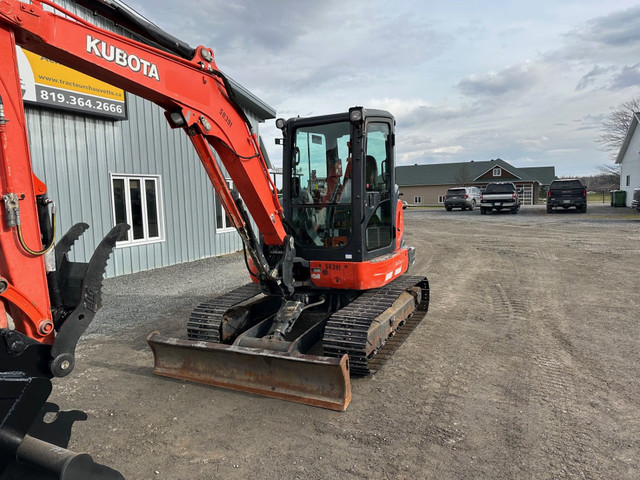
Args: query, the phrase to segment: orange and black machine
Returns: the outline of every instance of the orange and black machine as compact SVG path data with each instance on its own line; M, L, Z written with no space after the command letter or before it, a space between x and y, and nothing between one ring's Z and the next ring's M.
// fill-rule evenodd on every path
M430 294L426 277L406 275L416 252L404 242L403 212L395 179L395 120L388 112L355 107L341 114L276 120L283 147L283 190L279 193L269 174L256 133L235 98L233 88L214 60L213 50L203 46L193 48L152 25L118 2L103 0L75 0L79 4L135 33L139 41L99 28L51 1L1 0L0 5L0 186L2 223L0 235L0 473L28 467L54 472L57 478L83 478L89 470L97 478L122 478L117 472L93 462L90 457L66 451L73 413L45 425L41 417L55 406L45 404L52 387L51 378L67 376L74 368L76 345L100 306L102 280L109 255L129 226L116 224L104 237L87 263L69 261L69 251L89 225L80 222L56 240L54 203L32 169L16 52L17 45L153 102L165 110L170 127L186 132L230 221L242 239L250 283L197 306L187 321L186 339L167 338L156 331L147 339L155 355L155 373L343 411L351 401L350 375L367 375L377 368L376 356L419 309L427 311ZM66 453L54 461L47 453L51 443ZM221 167L225 169L237 190L230 191Z

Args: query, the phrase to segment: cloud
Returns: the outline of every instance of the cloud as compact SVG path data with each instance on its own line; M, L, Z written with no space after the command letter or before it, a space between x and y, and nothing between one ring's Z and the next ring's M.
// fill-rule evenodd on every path
M307 34L310 28L320 28L326 11L339 4L339 0L326 0L322 2L307 2L302 4L296 0L280 0L276 2L267 2L260 0L244 0L240 2L229 2L222 0L213 0L202 2L191 0L174 1L170 0L156 0L151 8L147 7L148 3L144 0L127 0L128 4L161 27L180 38L195 45L208 42L215 52L226 52L232 49L243 48L249 49L256 48L274 53L284 50L293 42Z
M576 26L563 35L564 45L543 55L540 60L550 66L554 66L559 73L566 76L581 75L576 81L575 91L616 91L640 84L640 73L637 53L640 47L640 4L632 7L596 17ZM589 64L591 69L584 73Z
M544 135L540 136L532 135L528 136L514 139L515 143L520 145L526 150L540 150L544 149L549 142L549 138Z
M464 151L464 147L463 147L459 145L453 145L451 146L441 147L431 150L431 153L435 155L443 155L441 154L448 155L461 153Z
M576 86L576 90L582 90L593 84L597 78L607 73L610 69L605 68L595 65L590 72L589 72L581 78Z
M638 87L640 84L640 62L630 67L626 66L622 67L618 74L615 75L609 87L610 90L616 90L623 89L629 87Z
M602 65L610 65L633 62L637 61L637 53L640 46L640 5L623 10L615 11L606 15L597 17L583 23L570 30L562 36L565 44L561 47L549 52L545 56L547 61L553 62L567 66L567 62L572 63L579 63L590 62Z
M616 91L625 89L631 87L638 87L640 84L640 63L630 66L625 65L621 66L613 66L605 68L596 65L588 73L581 77L576 86L576 91L581 91L591 87L598 89L605 89L611 91Z
M640 34L640 5L622 11L618 5L629 5L631 1L558 4L548 0L533 10L515 4L498 9L479 9L470 1L431 4L427 10L418 2L357 2L330 0L319 2L245 0L241 2L180 0L124 0L173 35L194 45L205 44L214 50L219 68L277 110L278 117L307 116L343 111L356 104L389 110L397 120L397 155L400 163L478 160L500 157L506 160L527 159L547 164L557 161L559 165L584 164L605 157L591 145L599 122L595 117L620 101L619 96L630 92L630 85L640 85ZM269 136L280 136L270 121L260 127L275 164L282 153ZM578 145L583 151L573 159L554 153Z
M372 104L379 105L383 108L393 112L398 124L403 128L411 129L414 128L422 128L426 125L441 125L445 122L454 121L460 121L472 114L474 107L466 107L459 105L432 105L427 103L421 99L413 100L391 99L383 99L385 100L372 101Z
M568 37L574 37L576 40L586 42L609 46L620 47L631 47L640 45L640 36L638 32L640 28L640 5L623 10L611 13L607 15L595 18L578 27L567 34Z
M602 123L607 116L604 112L599 114L589 114L577 119L575 119L573 123L578 126L574 128L579 131L589 130L592 131L598 130L602 127Z
M492 71L482 75L471 75L461 80L458 84L458 89L464 94L470 96L488 96L499 97L513 93L521 93L529 90L537 83L537 76L531 65L527 64L516 66L511 66L497 72Z
M326 0L319 2L245 0L241 2L214 0L205 2L156 0L151 14L144 6L150 0L131 0L131 5L178 37L194 45L205 44L213 49L220 69L251 90L279 108L288 106L288 99L308 96L325 104L344 104L335 100L346 92L389 91L398 87L398 79L408 75L420 76L420 66L441 55L445 47L456 42L455 36L436 29L430 15L405 8L388 9L375 0L369 3Z

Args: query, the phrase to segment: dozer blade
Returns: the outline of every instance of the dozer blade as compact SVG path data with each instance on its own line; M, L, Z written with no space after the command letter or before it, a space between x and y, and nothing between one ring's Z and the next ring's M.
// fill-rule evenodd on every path
M154 374L222 387L339 411L345 411L351 399L351 390L347 355L338 358L292 353L282 353L265 349L251 348L199 341L185 340L161 336L158 332L153 332L147 340L154 354Z

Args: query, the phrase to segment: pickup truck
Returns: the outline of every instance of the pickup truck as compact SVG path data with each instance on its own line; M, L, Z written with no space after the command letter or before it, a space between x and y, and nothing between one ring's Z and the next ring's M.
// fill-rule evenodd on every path
M521 202L519 191L512 182L504 182L502 183L490 183L485 189L481 196L480 208L481 214L485 214L489 211L494 210L500 211L504 209L516 214L520 210Z
M547 192L547 213L552 213L553 209L561 207L566 210L570 207L574 207L583 213L587 211L587 190L580 180L576 179L563 179L552 181Z

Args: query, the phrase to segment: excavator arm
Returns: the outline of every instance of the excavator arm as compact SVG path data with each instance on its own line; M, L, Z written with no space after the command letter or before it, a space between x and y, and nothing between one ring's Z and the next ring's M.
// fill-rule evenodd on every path
M202 46L195 49L193 58L187 59L100 28L87 22L47 0L30 4L15 0L3 0L0 4L0 33L2 44L3 88L2 95L4 103L10 103L13 116L22 127L20 132L10 134L12 144L21 151L7 152L3 162L6 180L2 193L7 204L12 195L23 195L27 198L35 198L35 192L18 193L11 175L6 174L7 170L26 169L25 176L16 183L32 189L30 165L19 90L14 43L35 53L111 84L155 103L165 109L167 119L172 127L183 129L189 137L232 224L238 231L262 280L278 282L282 275L268 264L240 206L233 198L212 149L216 152L255 221L266 245L282 246L287 236L275 187L268 172L257 138L240 107L236 104L230 85L215 63L212 50ZM33 269L28 269L30 289L26 296L39 306L43 317L25 322L24 329L30 337L51 339L52 323L47 321L47 292L43 268L39 268L38 275L42 280L33 285ZM24 228L34 244L39 236L34 224L36 214L32 213L30 217L31 228ZM12 259L17 258L9 248L2 248L10 271ZM43 4L53 8L55 12L45 11ZM12 278L20 275L14 272Z
M191 140L235 228L244 228L245 222L235 207L232 197L208 145L215 149L250 211L267 245L282 245L286 236L282 220L282 212L257 139L240 107L236 104L230 85L215 63L213 51L205 46L196 47L193 59L186 59L151 46L96 27L47 0L30 4L15 0L0 2L0 17L5 29L13 31L17 45L151 101L165 109L167 118L173 128L183 128ZM50 6L66 16L45 11L39 3Z
M58 478L123 478L116 472L92 462L91 458L64 450L71 430L61 413L61 421L49 424L37 419L51 390L50 378L68 375L74 367L76 344L100 306L100 292L105 266L117 240L128 230L128 225L118 225L103 239L88 263L70 262L67 253L89 225L79 223L55 243L55 206L47 196L46 185L33 174L16 54L16 45L139 96L162 106L171 127L185 130L233 226L237 229L256 269L259 281L273 291L291 291L283 286L282 262L270 266L252 229L242 201L250 211L266 245L286 250L291 242L285 231L282 210L255 133L241 108L236 104L232 87L216 65L211 48L176 48L177 54L100 28L49 1L0 0L0 189L2 218L0 235L0 478L37 478L32 470L44 471ZM217 159L230 175L241 198L230 191ZM107 2L85 0L82 4L108 8ZM59 456L54 462L49 453L53 438ZM150 32L150 42L162 47L163 36L153 39L154 32ZM65 429L67 435L51 434Z

